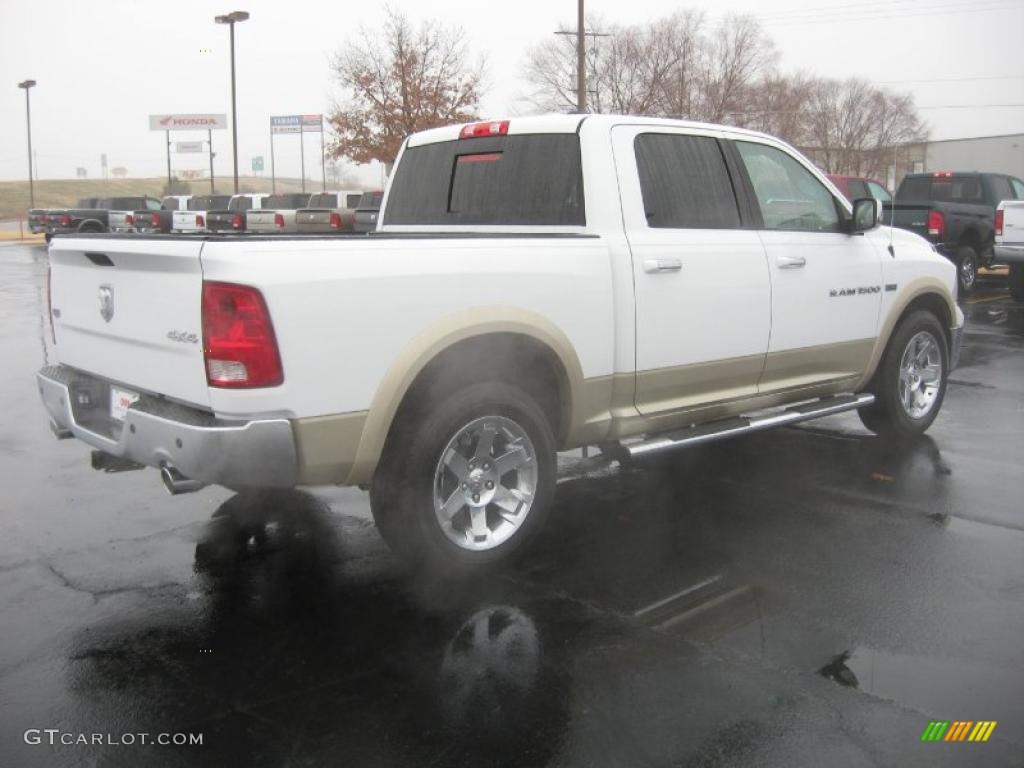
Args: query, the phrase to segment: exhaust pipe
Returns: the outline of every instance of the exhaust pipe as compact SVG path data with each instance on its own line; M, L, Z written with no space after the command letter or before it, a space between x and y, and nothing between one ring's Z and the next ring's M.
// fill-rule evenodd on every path
M188 478L181 474L175 466L166 463L161 469L161 478L166 488L171 495L175 495L197 491L206 486L205 482L198 480Z

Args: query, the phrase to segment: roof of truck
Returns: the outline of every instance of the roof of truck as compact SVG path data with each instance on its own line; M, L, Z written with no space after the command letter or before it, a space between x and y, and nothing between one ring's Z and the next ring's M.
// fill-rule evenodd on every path
M547 133L577 133L585 120L588 125L597 124L610 128L615 125L644 125L724 131L734 134L773 139L770 135L737 127L659 117L650 117L626 115L590 114L560 114L556 113L477 121L440 127L413 134L409 139L408 146L415 146L458 139L463 129L471 125L479 125L507 123L507 135Z

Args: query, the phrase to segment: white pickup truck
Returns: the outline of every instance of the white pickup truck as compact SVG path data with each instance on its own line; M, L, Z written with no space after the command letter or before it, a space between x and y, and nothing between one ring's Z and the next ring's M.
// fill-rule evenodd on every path
M1009 268L1009 288L1012 298L1019 302L1024 302L1024 199L1019 200L1002 200L996 208L994 230L995 234L994 259L997 263L1007 264ZM1014 190L1023 194L1024 190Z
M296 216L298 209L304 208L308 205L311 195L304 193L273 194L263 199L261 209L248 212L246 219L246 231L256 233L293 233L298 231Z
M228 207L231 197L227 195L195 195L190 198L184 208L172 212L171 231L177 233L188 233L193 234L207 231L206 216L208 211L224 209Z
M52 321L58 361L38 372L38 385L56 436L88 442L97 468L158 467L172 493L218 483L231 488L334 484L368 486L374 519L387 542L409 558L465 568L504 561L530 539L552 507L557 451L592 444L624 460L855 409L869 430L898 437L919 435L936 419L959 349L964 317L956 303L956 268L915 233L878 227L875 200L847 201L799 152L769 136L728 127L625 116L552 115L440 128L413 135L404 144L384 197L380 226L372 236L73 236L56 238L50 249Z

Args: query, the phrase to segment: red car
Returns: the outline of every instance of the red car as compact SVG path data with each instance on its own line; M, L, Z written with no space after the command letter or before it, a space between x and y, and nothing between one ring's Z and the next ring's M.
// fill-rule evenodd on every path
M880 182L863 177L851 176L828 175L829 180L851 201L863 198L873 198L877 200L880 208L883 203L892 201L892 195Z

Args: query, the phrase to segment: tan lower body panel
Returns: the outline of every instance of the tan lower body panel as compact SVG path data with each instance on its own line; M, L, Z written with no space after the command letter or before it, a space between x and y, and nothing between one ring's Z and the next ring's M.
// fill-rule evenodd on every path
M769 354L708 363L586 379L576 400L575 428L560 448L564 449L667 430L806 399L854 391L875 346L874 339ZM369 483L377 463L356 462L369 412L362 412L294 420L293 424L299 461L300 485ZM760 386L752 384L761 376Z
M299 465L299 485L309 485L336 484L345 482L352 469L369 412L363 411L345 414L299 419L292 422Z

